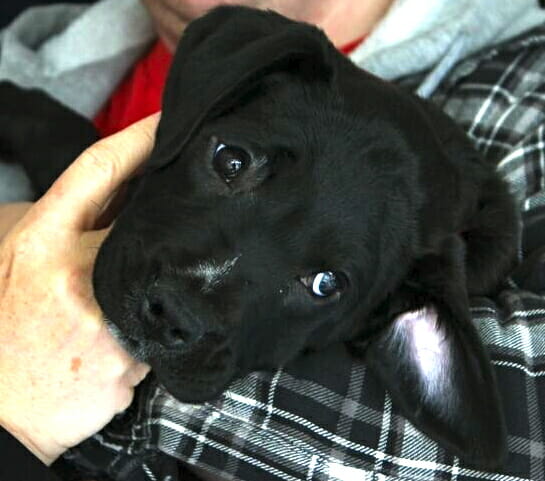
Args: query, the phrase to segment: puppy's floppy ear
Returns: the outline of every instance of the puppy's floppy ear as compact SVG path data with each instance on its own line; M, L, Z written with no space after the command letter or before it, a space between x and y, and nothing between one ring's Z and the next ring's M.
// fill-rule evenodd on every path
M230 99L237 98L265 73L279 70L295 72L313 78L328 79L332 72L329 56L334 49L323 33L314 27L292 21L273 12L267 12L241 7L221 6L191 23L184 33L178 46L163 97L163 112L157 135L156 146L148 165L151 171L168 164L183 148L191 136L212 111L220 105L224 108L228 107Z
M454 235L446 241L440 254L427 256L418 261L408 279L377 311L378 320L383 327L363 345L352 348L365 358L368 368L376 374L390 394L394 405L420 430L468 463L484 468L492 468L501 465L506 451L506 436L503 415L491 364L470 317L463 267L463 246L461 240Z

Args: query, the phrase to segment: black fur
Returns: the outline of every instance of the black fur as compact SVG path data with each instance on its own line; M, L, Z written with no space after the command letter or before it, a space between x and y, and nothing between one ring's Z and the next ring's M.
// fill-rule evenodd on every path
M389 389L394 403L416 426L470 463L489 468L500 465L506 449L504 421L491 365L469 316L468 295L492 294L514 263L518 221L513 199L492 166L486 165L457 126L435 107L359 69L338 53L318 29L273 14L237 7L220 7L190 25L182 37L167 85L155 149L131 199L99 252L94 274L95 294L112 327L134 355L150 363L163 385L181 401L201 402L216 397L235 378L257 369L271 369L287 363L307 349L316 349L335 342L348 342ZM241 173L225 181L213 159L220 143L245 150L248 159ZM339 289L327 298L314 295L310 285L316 272L338 272Z

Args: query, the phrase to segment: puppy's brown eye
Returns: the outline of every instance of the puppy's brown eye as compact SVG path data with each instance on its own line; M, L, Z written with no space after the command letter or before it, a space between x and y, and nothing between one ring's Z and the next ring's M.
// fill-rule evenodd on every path
M227 145L219 143L217 147L214 156L213 162L214 168L218 174L222 177L225 182L230 182L249 166L250 156L246 151L241 148Z

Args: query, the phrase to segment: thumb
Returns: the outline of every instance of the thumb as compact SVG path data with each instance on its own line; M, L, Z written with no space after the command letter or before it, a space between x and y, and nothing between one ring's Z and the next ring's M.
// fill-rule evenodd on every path
M84 151L57 180L37 204L41 211L41 219L48 224L49 228L52 226L77 230L91 230L102 213L105 204L124 181L126 181L149 156L153 147L156 129L160 114L154 114L116 134L101 140Z

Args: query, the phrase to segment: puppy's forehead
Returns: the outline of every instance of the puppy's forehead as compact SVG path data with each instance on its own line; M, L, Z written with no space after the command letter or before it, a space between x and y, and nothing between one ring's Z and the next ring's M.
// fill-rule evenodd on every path
M240 254L231 258L222 260L214 258L201 259L194 264L186 268L185 271L186 276L202 281L202 290L206 292L211 291L216 287L222 284L228 276L240 258Z
M160 202L160 209L169 211L169 216L155 216L154 221L168 223L173 236L191 252L199 252L204 263L191 265L192 274L211 284L229 270L228 260L243 252L242 261L237 263L237 270L251 262L259 267L305 263L317 265L321 259L330 258L342 250L351 251L365 244L379 244L371 235L379 232L386 217L393 222L404 214L410 199L411 162L404 153L409 150L388 117L369 110L361 112L330 86L276 76L264 90L214 119L207 120L178 161L152 181L140 201L149 206L150 198L164 199L163 184L173 193L170 203ZM279 162L278 168L238 192L230 192L210 166L212 161L211 148L214 139L240 147L256 147L257 155L267 155L272 165L279 151L292 151L295 161ZM227 251L226 257L209 259L211 251L219 247Z
M263 143L284 143L301 153L310 163L320 163L325 168L330 168L342 174L356 165L354 160L365 158L366 154L375 148L384 151L407 150L408 132L417 119L407 125L401 120L403 105L397 92L381 91L371 82L366 82L362 78L362 85L357 99L351 98L350 93L326 83L304 81L279 75L270 80L264 94L256 96L254 100L233 111L227 118L236 120L240 116L251 124L256 135Z

